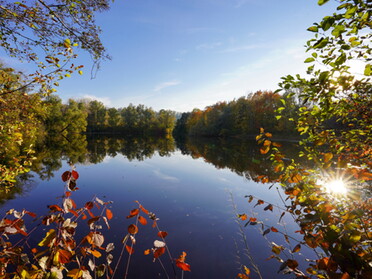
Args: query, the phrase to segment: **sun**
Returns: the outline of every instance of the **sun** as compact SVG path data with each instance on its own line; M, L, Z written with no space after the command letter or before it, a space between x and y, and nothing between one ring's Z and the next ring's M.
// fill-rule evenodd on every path
M345 194L347 193L347 189L346 184L342 179L333 179L335 180L331 180L323 184L328 192L338 194Z

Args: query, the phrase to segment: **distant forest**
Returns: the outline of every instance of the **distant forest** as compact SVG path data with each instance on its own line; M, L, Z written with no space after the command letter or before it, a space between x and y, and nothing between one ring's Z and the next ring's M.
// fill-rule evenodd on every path
M131 104L123 108L107 108L102 102L87 99L77 100L69 99L67 104L63 104L61 99L55 95L47 97L44 101L46 111L43 122L45 127L45 131L49 134L61 134L66 136L77 133L98 134L119 134L132 136L151 135L159 136L172 134L177 137L186 136L224 137L237 136L245 136L256 135L261 127L277 134L288 134L294 132L294 124L299 106L296 102L294 97L283 96L271 91L259 91L229 102L220 102L207 107L203 110L195 109L191 112L179 113L169 110L155 111L151 108L141 105L135 106ZM284 115L279 120L276 112L285 108Z

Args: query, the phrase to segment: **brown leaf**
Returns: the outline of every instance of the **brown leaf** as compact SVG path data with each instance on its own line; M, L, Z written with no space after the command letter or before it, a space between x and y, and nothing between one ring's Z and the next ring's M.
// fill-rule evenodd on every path
M300 251L301 249L301 245L299 244L297 244L292 251L292 253L295 253Z
M298 266L298 262L296 260L288 259L286 262L286 264L289 268L294 269L296 269Z
M69 171L65 171L62 175L61 177L63 182L65 182L70 179L71 175L71 172Z
M162 238L164 238L169 234L165 231L159 231L157 235Z
M138 227L136 225L132 224L128 226L128 232L131 234L137 234L138 232Z
M70 262L71 256L72 258L72 253L66 250L64 250L60 249L59 251L58 249L58 259L60 263L65 264L69 262Z
M91 202L87 202L85 205L85 208L89 210L91 210L92 209L94 205L93 202L89 201Z
M274 205L271 204L267 205L264 209L264 211L271 210L269 211L273 211L273 206Z

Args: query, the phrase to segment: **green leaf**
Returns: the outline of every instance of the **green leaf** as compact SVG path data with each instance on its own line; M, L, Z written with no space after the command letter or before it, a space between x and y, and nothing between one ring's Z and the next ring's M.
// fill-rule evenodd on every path
M307 29L307 30L311 32L318 32L318 27L316 26L312 26Z
M364 75L369 76L371 76L372 74L372 69L371 64L367 64L365 67L364 71Z
M328 2L330 0L318 0L318 5L320 5L320 6Z
M312 57L307 58L304 62L305 63L309 63L314 61L316 60Z

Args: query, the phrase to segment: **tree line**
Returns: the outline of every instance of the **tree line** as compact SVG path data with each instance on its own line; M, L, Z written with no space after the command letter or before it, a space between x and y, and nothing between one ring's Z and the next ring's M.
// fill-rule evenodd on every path
M175 135L179 136L183 135L196 136L220 137L239 136L247 136L256 135L260 127L264 127L269 130L278 134L290 134L294 132L294 125L293 121L296 117L299 105L294 96L288 99L287 94L281 95L271 91L258 91L239 98L239 99L228 102L219 102L213 105L207 107L203 110L195 109L191 112L183 113L177 121L175 129ZM276 111L284 104L287 109L285 112L287 117L276 118Z

